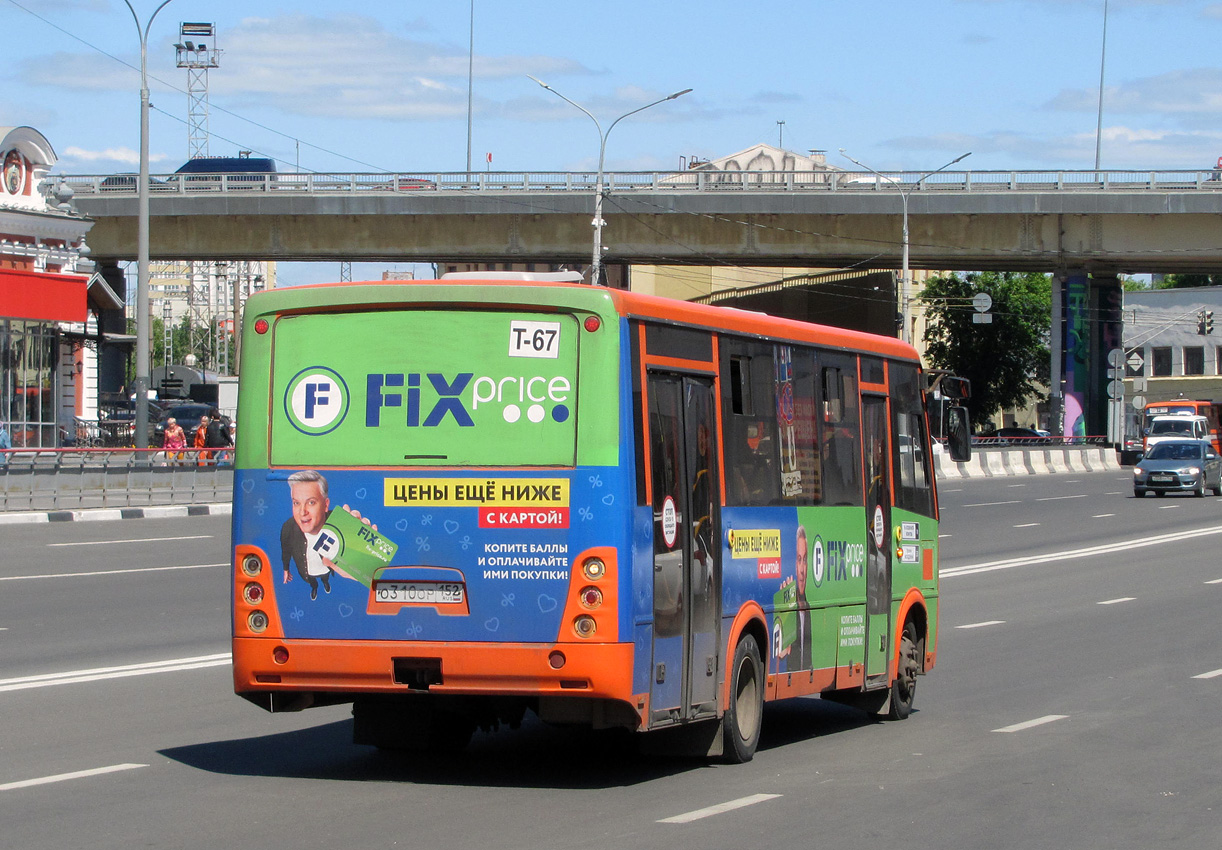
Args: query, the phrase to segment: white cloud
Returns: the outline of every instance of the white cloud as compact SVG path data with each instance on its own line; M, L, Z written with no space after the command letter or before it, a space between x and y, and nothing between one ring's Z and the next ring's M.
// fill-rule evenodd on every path
M468 59L466 49L402 37L387 31L380 21L356 16L325 18L300 14L275 18L248 18L226 36L220 70L209 79L214 103L229 98L249 105L270 105L291 113L349 118L413 118L452 117L466 114ZM473 77L485 81L537 75L584 75L593 73L575 61L549 56L475 56L473 64Z
M1202 129L1216 126L1222 115L1222 68L1196 68L1178 70L1155 76L1126 81L1118 85L1105 86L1103 104L1104 116L1160 116L1182 126ZM1054 111L1093 113L1098 111L1098 89L1066 89L1046 104L1045 108Z
M129 167L133 169L139 166L139 152L126 147L109 148L104 150L90 150L75 146L69 146L64 151L60 161L61 166L66 162L72 164L92 164L97 163L112 164L118 167ZM160 162L167 159L166 155L150 154L150 163Z
M976 134L948 134L888 139L887 146L906 153L922 152L921 161L932 161L938 155L950 158L970 149L974 155L962 165L979 170L991 169L990 162L1012 162L1023 168L1092 169L1094 164L1096 140L1094 132L1064 134L1004 131L993 131ZM1176 131L1124 126L1104 126L1100 148L1103 167L1114 169L1209 169L1217 158L1215 151L1222 152L1222 132L1198 131Z

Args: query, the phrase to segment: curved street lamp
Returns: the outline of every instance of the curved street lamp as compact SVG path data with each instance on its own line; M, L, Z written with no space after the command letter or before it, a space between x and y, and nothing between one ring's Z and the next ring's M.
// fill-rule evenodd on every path
M582 112L594 122L600 138L600 147L595 192L595 206L592 224L594 228L594 239L591 269L591 285L599 285L601 280L602 253L601 234L605 222L602 218L602 213L605 152L607 139L612 129L623 119L657 105L677 98L691 92L692 87L671 94L628 112L616 118L604 132L597 118L588 110L537 78L527 75L532 80Z
M901 195L902 201L902 268L900 290L901 340L912 343L908 319L910 302L909 259L908 195L911 189L906 191L895 179L880 173L847 154L845 148L839 148L840 154L860 167L891 183ZM966 152L940 167L922 174L915 182L912 188L919 188L921 183L927 178L944 170L970 156L972 152Z
M145 448L148 444L149 429L147 402L150 379L149 254L149 122L150 98L147 73L147 47L148 35L154 18L172 0L163 0L142 27L137 13L128 0L124 0L135 22L140 43L140 65L141 77L140 100L140 157L138 187L138 232L136 333L137 339L135 390L137 399L134 416L134 436L136 448Z

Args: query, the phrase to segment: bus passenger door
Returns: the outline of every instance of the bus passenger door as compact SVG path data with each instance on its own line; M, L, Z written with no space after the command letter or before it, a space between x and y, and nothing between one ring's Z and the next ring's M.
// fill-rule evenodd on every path
M894 541L891 535L891 468L888 432L887 401L884 397L862 396L862 417L866 482L867 561L866 590L866 686L888 682L891 635L892 556Z
M648 380L654 551L654 621L650 708L654 725L717 715L720 577L719 482L714 442L714 403L712 381L676 375L650 373Z

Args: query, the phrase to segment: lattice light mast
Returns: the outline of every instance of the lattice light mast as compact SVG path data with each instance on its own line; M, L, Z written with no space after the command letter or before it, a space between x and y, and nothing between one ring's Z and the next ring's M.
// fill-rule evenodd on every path
M219 67L220 50L215 46L215 24L200 22L182 22L180 26L180 40L175 46L177 67L188 72L188 159L204 158L209 155L209 119L208 70ZM206 352L202 366L216 370L218 365L220 346L215 338L217 272L212 263L196 261L188 265L188 301L191 316L189 350Z
M209 126L208 69L219 68L219 59L222 51L215 46L215 27L214 23L184 22L180 25L180 42L175 44L177 67L188 71L188 111L189 159L208 156ZM197 40L205 37L209 42Z

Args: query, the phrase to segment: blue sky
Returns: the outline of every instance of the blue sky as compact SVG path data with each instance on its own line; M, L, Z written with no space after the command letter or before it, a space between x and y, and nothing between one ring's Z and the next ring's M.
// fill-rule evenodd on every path
M969 150L973 170L1094 167L1104 0L946 0L861 2L848 0L769 6L708 0L702 3L474 0L472 168L515 171L589 169L596 165L599 139L591 120L527 78L533 74L600 117L604 127L623 113L684 87L692 93L620 122L607 141L609 170L670 170L684 157L717 158L765 141L799 151L826 149L831 163L854 169L838 148L876 169L933 169ZM278 159L281 171L461 171L466 170L470 3L174 0L157 15L149 39L152 172L173 172L188 156L186 72L174 67L174 45L182 21L215 22L222 63L209 75L212 156L249 150ZM0 26L6 34L1 124L34 126L52 141L65 174L135 171L138 160L138 37L131 14L121 0L0 0ZM1222 37L1222 3L1187 0L1111 0L1108 7L1102 150L1104 168L1209 168L1222 154L1222 68L1213 60ZM144 22L156 7L154 0L131 0Z

